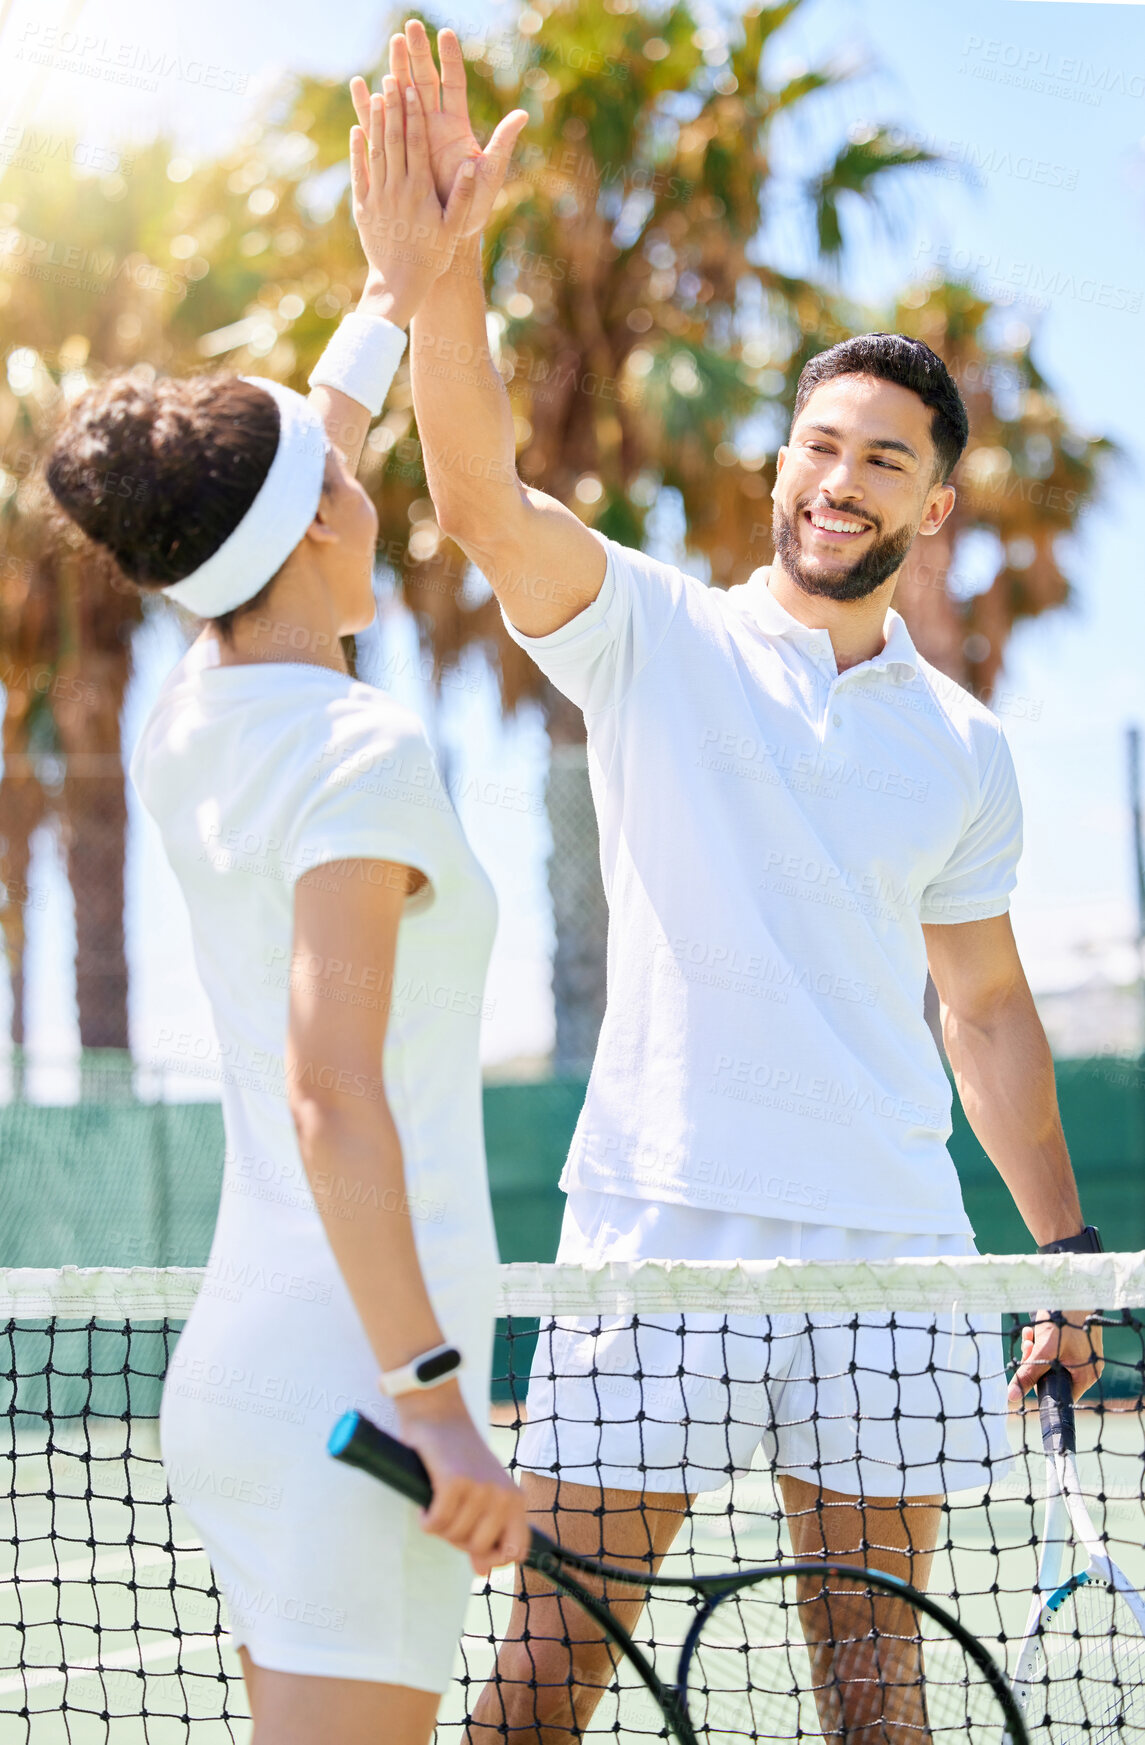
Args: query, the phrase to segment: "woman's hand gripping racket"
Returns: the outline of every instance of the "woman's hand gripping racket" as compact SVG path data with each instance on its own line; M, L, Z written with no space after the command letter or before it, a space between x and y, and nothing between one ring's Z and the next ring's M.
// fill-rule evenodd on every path
M1033 1739L1041 1745L1093 1745L1145 1740L1145 1601L1123 1572L1110 1560L1083 1497L1077 1471L1075 1418L1070 1372L1058 1363L1037 1382L1043 1444L1047 1458L1047 1486L1037 1591L1032 1602L1017 1665L1013 1688Z
M821 1730L826 1737L878 1738L886 1745L929 1745L930 1739L997 1745L1004 1732L1010 1745L1028 1745L1024 1721L1006 1679L985 1648L940 1605L892 1575L849 1565L823 1562L782 1564L709 1576L660 1576L604 1564L570 1553L534 1529L525 1563L585 1610L651 1693L677 1745L700 1745L745 1738L794 1738ZM667 1590L692 1603L693 1613L671 1679L665 1679L613 1614L603 1596L579 1579L657 1594ZM422 1508L432 1500L430 1478L418 1454L353 1411L341 1418L329 1441L330 1454L376 1477ZM928 1621L925 1640L920 1632L919 1613Z

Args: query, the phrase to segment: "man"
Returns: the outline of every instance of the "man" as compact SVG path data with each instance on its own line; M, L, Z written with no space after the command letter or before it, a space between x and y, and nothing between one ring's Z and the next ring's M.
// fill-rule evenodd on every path
M884 1257L975 1252L951 1158L948 1083L922 1012L927 965L939 992L945 1043L967 1115L1038 1243L1089 1246L1058 1116L1051 1058L1017 955L1007 912L1020 846L1020 810L1012 764L996 718L922 659L890 603L908 550L940 529L955 503L949 478L968 440L965 408L943 362L922 343L897 335L865 335L820 354L804 369L774 491L775 563L726 593L595 534L559 503L517 479L510 403L488 352L478 245L464 270L439 279L414 319L412 387L438 522L489 578L512 635L584 713L610 920L607 1006L589 1088L562 1182L568 1194L560 1260ZM610 1559L659 1562L695 1493L720 1488L763 1441L775 1467L796 1555L864 1560L923 1586L946 1491L985 1487L1005 1452L1000 1350L959 1316L941 1323L939 1361L932 1322L775 1317L719 1332L720 1317L677 1317L633 1327L564 1322L539 1338L520 1459L534 1516L567 1544ZM560 1603L537 1582L515 1610L494 1681L476 1706L471 1739L564 1740L584 1726L611 1671L604 1646L585 1623L572 1644ZM840 1655L843 1635L868 1636L869 1623L824 1600L806 1614L827 1736L917 1740L924 1717L916 1695L890 1716L884 1690L900 1678L874 1646ZM439 198L474 153L457 39L441 32L442 86L423 29L414 23L392 45L391 67L421 93ZM1080 1395L1099 1371L1099 1336L1077 1316L1031 1328L1010 1397L1019 1399L1059 1352ZM895 1610L875 1607L877 1628L895 1633Z

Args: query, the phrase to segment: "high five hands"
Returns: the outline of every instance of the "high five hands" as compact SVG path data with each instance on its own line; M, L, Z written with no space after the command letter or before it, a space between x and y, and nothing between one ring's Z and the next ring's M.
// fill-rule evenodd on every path
M390 72L382 79L382 92L371 95L363 77L351 79L350 92L358 120L350 135L352 211L373 280L388 293L387 318L404 327L435 278L447 270L462 240L481 231L505 180L515 143L529 116L518 108L501 120L484 150L476 141L469 118L464 61L456 33L444 28L439 34L440 74L423 24L413 20L390 41Z

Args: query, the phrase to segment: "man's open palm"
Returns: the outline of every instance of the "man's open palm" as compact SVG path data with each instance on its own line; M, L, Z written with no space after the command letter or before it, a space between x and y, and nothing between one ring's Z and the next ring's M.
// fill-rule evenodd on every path
M459 41L451 29L442 29L438 35L439 73L424 25L415 19L406 25L404 34L395 34L390 40L390 70L403 88L412 83L417 91L425 120L431 170L438 199L445 207L460 166L469 159L475 163L477 181L467 227L470 233L480 230L487 221L506 174L516 140L528 118L526 110L514 110L500 121L484 151L474 136L468 113L465 67ZM364 80L356 79L351 84L351 95L361 122L364 108L368 111L369 92Z

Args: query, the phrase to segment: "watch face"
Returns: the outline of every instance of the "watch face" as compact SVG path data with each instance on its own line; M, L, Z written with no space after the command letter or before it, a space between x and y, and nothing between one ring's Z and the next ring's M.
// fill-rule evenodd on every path
M417 1380L422 1385L428 1385L451 1373L460 1367L460 1353L452 1347L436 1354L417 1364L416 1369Z

